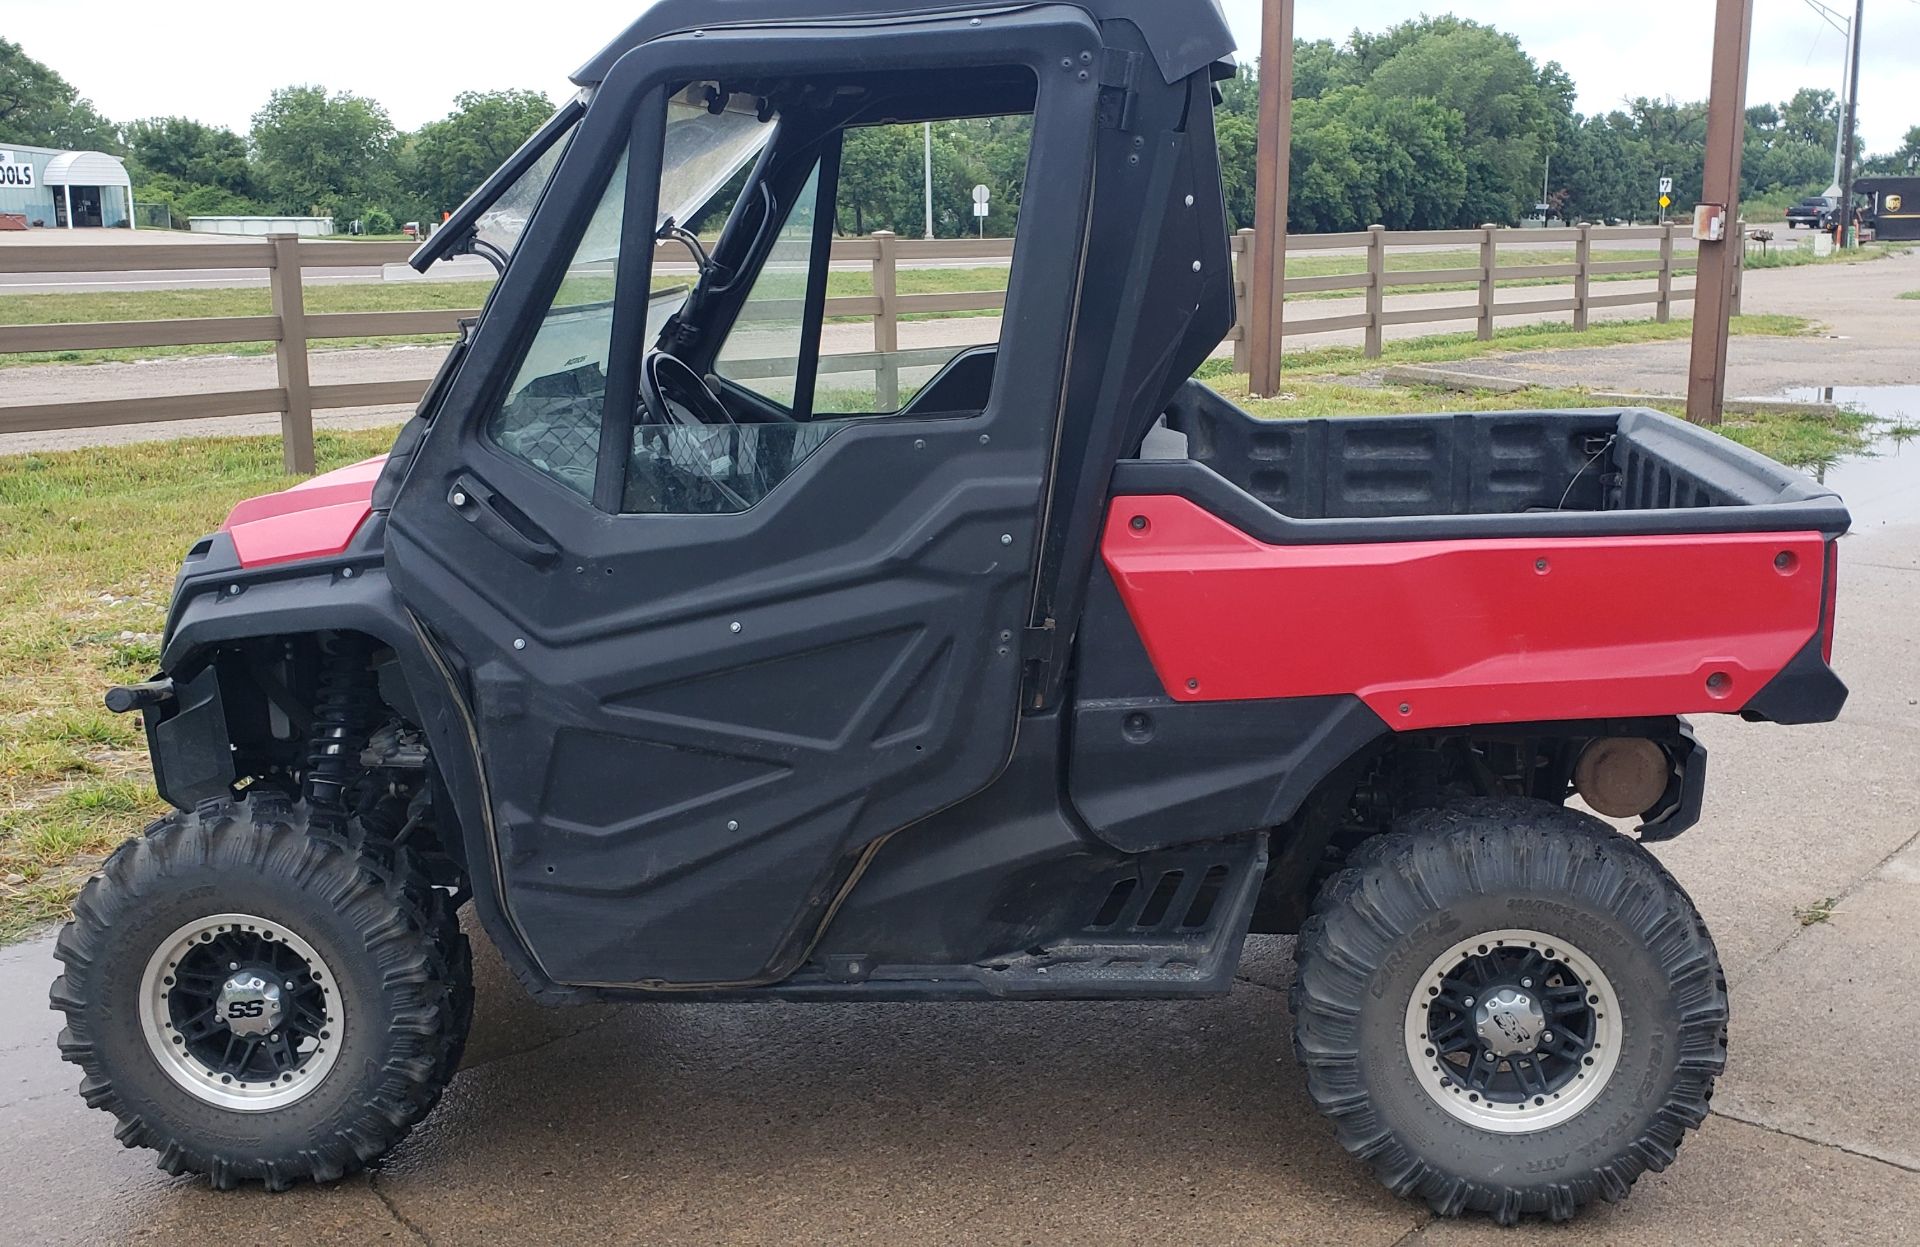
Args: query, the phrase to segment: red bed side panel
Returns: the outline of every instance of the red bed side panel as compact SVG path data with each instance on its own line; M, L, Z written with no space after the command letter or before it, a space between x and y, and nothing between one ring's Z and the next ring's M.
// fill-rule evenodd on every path
M1400 543L1282 546L1266 545L1182 497L1146 496L1113 499L1103 539L1103 556L1166 692L1180 701L1246 700L1352 693L1397 729L1588 718L1737 711L1813 637L1821 621L1825 543L1819 533L1417 541Z

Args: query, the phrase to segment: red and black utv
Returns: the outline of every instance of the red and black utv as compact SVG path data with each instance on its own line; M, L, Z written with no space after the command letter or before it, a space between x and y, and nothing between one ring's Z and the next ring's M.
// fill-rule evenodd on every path
M1670 1162L1724 1064L1728 1001L1713 945L1688 897L1645 848L1700 817L1706 763L1681 714L1795 723L1832 719L1846 694L1828 664L1841 501L1771 462L1660 414L1622 409L1263 422L1188 380L1232 326L1234 289L1211 109L1232 41L1209 1L664 0L574 76L581 90L416 257L476 251L500 263L500 282L388 456L243 505L185 557L155 680L108 694L115 709L143 711L158 788L178 809L108 859L58 942L62 1049L123 1139L220 1185L328 1180L376 1160L428 1112L457 1065L472 1006L462 904L541 1000L934 1000L1174 998L1227 992L1247 933L1297 932L1296 1047L1312 1097L1383 1182L1442 1211L1562 1217ZM842 148L861 129L988 117L1017 121L1030 144L998 340L952 350L843 350L851 328L827 315L828 256L851 195ZM660 245L705 223L718 240L673 279Z

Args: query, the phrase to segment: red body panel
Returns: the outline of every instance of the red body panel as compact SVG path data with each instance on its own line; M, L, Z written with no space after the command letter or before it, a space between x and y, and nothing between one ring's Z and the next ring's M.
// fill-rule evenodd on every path
M371 511L371 492L387 457L381 456L324 474L280 492L243 501L232 509L221 528L230 534L243 568L342 553Z
M1368 544L1281 546L1266 545L1182 497L1115 498L1103 537L1103 556L1166 692L1182 702L1357 694L1394 729L1573 719L1738 711L1821 627L1825 544L1819 533L1461 540Z

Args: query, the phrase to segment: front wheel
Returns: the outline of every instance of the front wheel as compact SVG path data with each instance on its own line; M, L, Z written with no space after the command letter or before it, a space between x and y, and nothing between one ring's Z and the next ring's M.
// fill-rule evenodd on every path
M166 1171L206 1173L218 1188L253 1180L280 1190L301 1179L334 1180L369 1163L395 1144L433 1105L455 1067L471 1007L470 964L465 941L444 898L398 856L309 831L305 804L260 794L167 817L115 852L83 891L55 949L66 969L52 987L52 1006L67 1015L60 1051L84 1070L81 1096L120 1119L115 1134L125 1145L152 1148Z
M1296 1053L1307 1069L1309 1092L1344 1144L1398 1194L1423 1198L1442 1216L1480 1210L1507 1224L1528 1213L1563 1219L1594 1198L1619 1199L1643 1171L1665 1169L1686 1131L1704 1120L1714 1080L1724 1068L1728 1011L1724 979L1710 937L1686 894L1647 851L1595 818L1543 802L1486 800L1421 813L1361 848L1323 890L1300 936L1293 999Z

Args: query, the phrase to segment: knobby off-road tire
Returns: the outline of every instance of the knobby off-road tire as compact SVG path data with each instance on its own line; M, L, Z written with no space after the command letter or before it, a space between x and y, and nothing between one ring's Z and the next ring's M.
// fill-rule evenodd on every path
M1591 816L1535 800L1478 800L1418 814L1357 850L1344 870L1326 882L1299 937L1292 995L1296 1054L1306 1069L1309 1092L1344 1146L1398 1195L1420 1197L1442 1216L1485 1211L1505 1225L1534 1213L1560 1221L1594 1198L1621 1199L1641 1173L1671 1164L1684 1133L1705 1119L1714 1080L1724 1069L1728 1010L1725 981L1713 944L1688 895L1644 848ZM1430 1017L1449 1017L1442 996L1458 1001L1461 982L1487 981L1489 966L1532 966L1524 991L1501 992L1502 1003L1552 991L1595 1045L1590 1051L1558 1037L1571 1054L1495 1056L1488 1045L1511 1042L1499 1028L1468 1034L1468 1051L1448 1057ZM1542 1096L1523 1086L1518 1104L1482 1098L1459 1069L1477 1078L1539 1078ZM1523 1039L1541 1031L1519 1011L1508 1011ZM1444 963L1458 955L1465 970L1450 979Z
M119 1118L115 1133L124 1145L152 1148L168 1173L203 1172L222 1190L252 1180L281 1191L301 1179L332 1182L388 1152L431 1109L458 1064L472 1005L470 951L445 894L427 885L403 854L308 831L305 804L258 794L162 819L115 851L82 892L55 948L65 972L52 985L51 1004L68 1018L59 1040L63 1057L83 1067L82 1098ZM329 1016L322 1053L306 1056L288 1085L197 1086L163 1045L174 1036L165 1001L153 1008L150 969L165 975L170 940L226 915L258 920L268 938L260 942L248 920L244 936L288 966L297 953L317 965L311 975L322 996L291 971L286 978ZM235 1094L292 1098L240 1107Z

